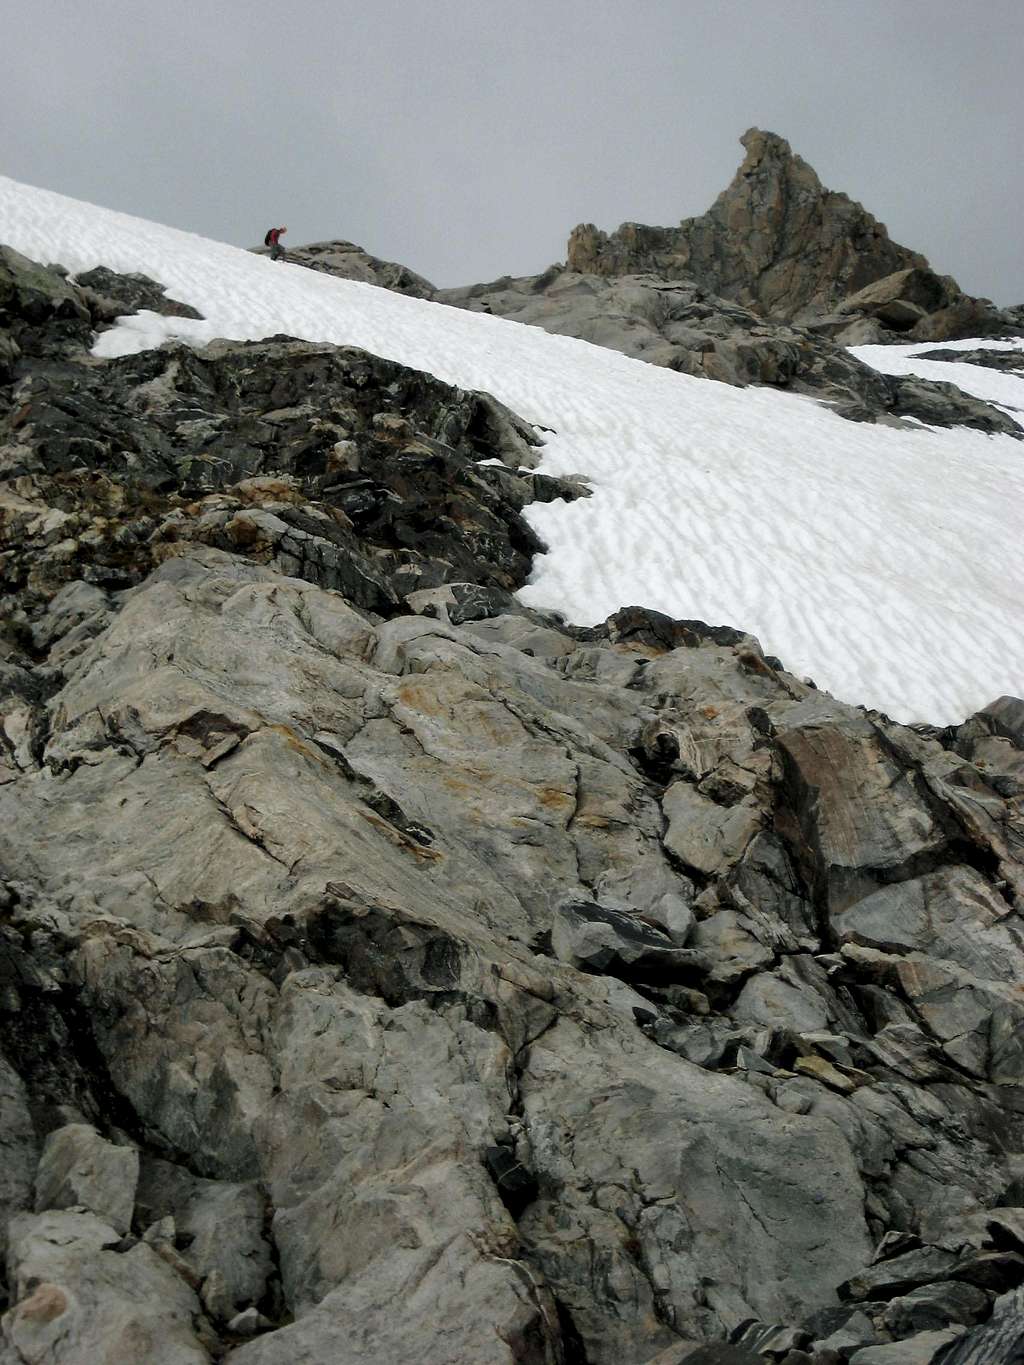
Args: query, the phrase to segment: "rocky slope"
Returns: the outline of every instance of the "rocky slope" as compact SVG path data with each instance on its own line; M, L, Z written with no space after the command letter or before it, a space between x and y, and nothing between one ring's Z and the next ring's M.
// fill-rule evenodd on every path
M537 436L495 402L363 353L278 339L96 361L81 349L120 289L159 288L109 277L87 290L7 254L0 275L0 515L4 533L0 713L0 1202L6 1263L0 1363L465 1365L756 1362L1009 1361L1024 1328L1018 1286L1024 1283L1024 702L1002 697L956 730L909 729L815 691L738 630L625 609L591 631L522 609L513 597L537 544L518 513L527 500L586 491L526 472Z
M682 373L739 386L764 385L809 395L829 404L839 414L852 420L896 423L907 417L942 426L963 425L1020 436L1022 428L1003 410L962 392L955 384L880 375L830 338L831 324L809 327L764 317L745 306L716 295L691 280L650 274L601 275L555 266L540 276L502 279L491 283L436 292L438 301L540 327L552 333L573 336ZM880 329L843 317L840 330L849 341L880 339Z

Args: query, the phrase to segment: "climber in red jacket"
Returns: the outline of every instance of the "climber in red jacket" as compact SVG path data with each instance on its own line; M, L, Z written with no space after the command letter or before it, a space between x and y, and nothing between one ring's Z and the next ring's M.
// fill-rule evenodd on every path
M280 243L280 237L287 231L287 227L273 227L265 234L264 244L270 247L270 254L271 260L277 260L281 258L285 255L284 249Z

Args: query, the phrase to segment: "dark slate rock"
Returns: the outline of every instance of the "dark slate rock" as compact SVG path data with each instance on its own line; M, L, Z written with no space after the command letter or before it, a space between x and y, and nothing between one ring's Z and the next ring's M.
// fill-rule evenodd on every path
M925 1285L891 1301L881 1316L882 1325L897 1339L926 1331L937 1330L952 1324L971 1325L986 1316L991 1302L989 1295L974 1285L955 1280Z
M0 245L0 337L5 343L0 349L0 384L20 372L18 357L59 357L81 350L89 344L92 334L92 321L88 308L78 291L69 284L58 267L40 265L8 246Z
M1024 353L1017 351L1006 351L986 349L967 350L941 349L916 353L915 358L930 361L960 363L967 363L1003 372L1015 373L1024 371Z
M167 296L165 287L142 273L120 274L101 266L75 276L75 283L84 294L85 301L94 313L108 320L115 316L146 310L167 316L201 319L203 315L193 307Z
M983 1325L974 1327L961 1337L941 1359L942 1365L1020 1365L1024 1360L1024 1291L1016 1290L997 1300L991 1319Z
M484 1153L484 1163L505 1206L514 1218L518 1218L526 1208L537 1197L538 1185L535 1175L518 1160L514 1152L504 1145L496 1145L486 1149Z
M979 1251L959 1261L953 1272L957 1278L979 1287L990 1290L998 1294L1003 1293L1024 1283L1024 1255L1016 1251Z
M637 606L629 606L621 609L608 618L604 625L593 629L601 632L613 643L633 643L645 645L656 649L669 650L681 647L695 647L705 642L728 646L751 642L751 637L728 626L712 626L702 621L674 619L651 609Z
M837 1290L840 1298L848 1300L889 1299L936 1280L943 1279L957 1267L957 1258L954 1254L935 1247L921 1247L886 1260L865 1269L839 1286Z
M32 575L53 588L78 577L116 591L141 580L169 542L195 539L344 593L355 605L384 616L397 613L406 594L452 581L472 584L475 594L509 593L525 582L541 542L520 514L533 484L526 480L513 496L480 476L477 461L482 457L530 459L534 434L491 396L456 390L431 376L359 351L280 339L251 343L216 342L201 351L180 344L108 362L62 360L68 326L90 333L79 298L60 276L7 254L1 305L31 319L34 350L49 357L43 365L22 346L18 404L0 387L0 477L32 476L51 505L75 504L104 528L55 560L52 581L41 566L39 547L22 542L4 569L16 590ZM266 475L287 480L276 494L239 495L240 504L217 519L200 500ZM241 503L272 504L272 517L254 518ZM563 497L583 490L565 487Z
M948 426L965 426L989 433L1001 433L1020 439L1024 434L1020 425L1012 416L991 404L967 394L953 383L909 377L896 380L893 385L894 401L891 410L898 415L913 417L927 425Z
M770 1360L780 1360L791 1352L800 1350L810 1344L811 1338L807 1332L797 1327L778 1324L769 1324L754 1321L740 1324L731 1337L732 1342Z
M872 1264L877 1264L909 1251L919 1249L922 1244L919 1237L914 1234L890 1229L881 1240L876 1249Z
M676 946L668 934L625 913L596 903L574 902L558 908L552 928L552 947L557 958L589 972L612 975L626 980L645 982L673 981L702 975L710 967L707 957L698 951Z

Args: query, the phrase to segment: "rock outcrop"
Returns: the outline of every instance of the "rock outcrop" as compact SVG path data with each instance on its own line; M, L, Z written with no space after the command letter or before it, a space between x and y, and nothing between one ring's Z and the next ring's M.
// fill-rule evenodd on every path
M609 235L586 223L574 229L569 240L568 267L577 273L616 276L652 274L667 280L689 279L711 292L737 302L765 317L813 324L836 313L861 315L914 339L933 340L1001 333L1013 322L987 301L965 296L953 278L936 276L923 256L890 240L886 228L858 203L823 186L814 170L779 135L752 128L741 139L746 155L735 176L707 213L669 229L628 223Z
M528 498L580 493L521 471L536 436L498 404L365 354L279 339L99 362L73 352L68 332L84 320L58 287L4 303L18 337L0 404L5 589L0 682L0 1189L7 1253L0 1361L307 1365L609 1365L683 1362L993 1360L990 1342L1019 1340L1024 1262L1024 702L1004 697L952 731L902 727L798 681L740 630L628 608L588 631L520 607L512 596L534 549L518 511Z
M437 290L430 282L402 264L386 261L371 255L361 247L347 241L338 239L311 243L286 250L284 260L340 278L372 284L417 298L432 298ZM256 249L256 254L269 254L269 248L261 247Z
M746 154L732 181L704 216L683 220L676 228L659 228L627 223L608 236L590 225L579 225L569 238L569 268L596 274L630 274L645 270L670 278L691 277L716 293L738 301L765 315L793 319L808 311L813 315L830 311L843 300L878 279L909 268L928 268L924 257L891 241L885 228L858 203L823 186L814 170L779 135L752 128L740 138Z

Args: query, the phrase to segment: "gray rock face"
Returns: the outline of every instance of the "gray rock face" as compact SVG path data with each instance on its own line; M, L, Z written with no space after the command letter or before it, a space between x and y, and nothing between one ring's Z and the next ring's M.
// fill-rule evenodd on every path
M159 1365L208 1365L210 1356L191 1326L200 1308L191 1290L150 1247L140 1244L123 1251L117 1249L116 1230L88 1213L53 1212L18 1217L11 1223L8 1268L13 1305L2 1319L3 1338L19 1361L75 1365L79 1362L102 1361L106 1365L136 1365L143 1360Z
M37 1158L37 1142L24 1084L16 1071L0 1056L0 1261L6 1253L8 1220L15 1214L30 1208L32 1200L32 1188Z
M124 1234L130 1226L134 1205L139 1166L138 1153L129 1147L120 1147L106 1141L90 1124L71 1124L50 1133L42 1149L35 1184L35 1212L82 1207Z
M209 1315L224 1324L234 1319L241 1311L256 1313L251 1306L264 1300L272 1270L271 1248L264 1235L265 1198L258 1183L235 1183L199 1179L178 1165L149 1157L143 1164L136 1203L136 1223L147 1228L146 1237L162 1253L167 1242L181 1257Z
M862 287L899 269L927 265L923 258L890 240L883 226L854 201L824 188L812 168L792 151L784 138L752 127L741 140L746 155L731 184L705 215L665 229L626 224L609 237L588 225L576 228L570 240L569 263L573 268L601 273L632 273L639 261L659 272L693 277L715 292L733 298L766 314L794 317L807 308L823 312Z
M1024 1195L1021 984L1023 703L1002 698L956 731L909 730L801 684L740 631L628 608L588 631L518 608L510 594L530 555L513 543L526 483L506 495L472 480L473 514L431 527L426 547L403 543L425 504L401 457L435 413L433 381L367 360L286 351L301 372L337 378L354 412L340 459L373 468L387 516L366 515L360 536L334 519L326 469L295 472L305 419L266 441L260 473L200 492L139 428L136 473L112 463L116 429L82 453L58 418L11 426L12 388L0 391L6 457L31 467L36 508L14 542L0 679L0 1096L12 1160L0 1187L10 1226L2 1348L16 1361L312 1362L599 1365L770 1352L907 1351L906 1360L985 1328L989 1301L1024 1281L1017 1216ZM464 394L433 485L439 496L518 431L516 419ZM213 348L190 374L233 376L250 399L280 374L281 350ZM55 570L48 518L91 518L96 486L114 513ZM140 372L120 362L94 366L111 414L128 411ZM333 579L317 554L292 565L296 529L336 546L347 574ZM253 439L249 398L238 416L219 410L225 447ZM373 572L376 608L367 605L354 564ZM39 381L32 354L22 352L18 385ZM125 505L146 532L120 539ZM429 585L408 568L448 564ZM66 479L71 452L96 464ZM176 399L156 412L178 432ZM175 394L162 353L153 374ZM397 384L405 413L382 397Z

